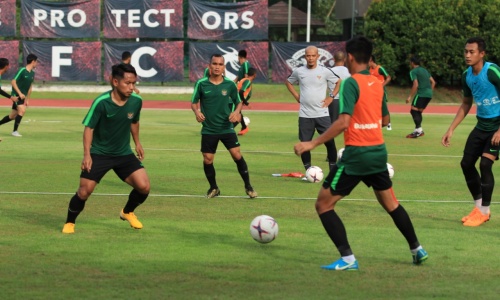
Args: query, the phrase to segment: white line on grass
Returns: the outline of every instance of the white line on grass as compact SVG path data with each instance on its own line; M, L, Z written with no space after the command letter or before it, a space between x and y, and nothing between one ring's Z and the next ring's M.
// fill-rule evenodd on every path
M0 191L0 194L9 195L7 194L14 195L74 195L74 192L70 193L59 192L16 192ZM411 202L434 203L470 203L469 199L460 201L456 200L431 200L427 199L411 200L404 200L398 199L399 202ZM205 198L205 195L197 195L175 194L150 194L149 197L170 198ZM304 197L270 197L260 196L256 199L263 199L286 200L316 200L316 198ZM344 201L372 202L376 202L378 201L375 199L349 198L345 198L341 200ZM122 196L126 197L130 194L113 194L97 193L93 193L92 196ZM244 196L217 196L217 198L237 199L248 198ZM497 204L496 202L491 204Z

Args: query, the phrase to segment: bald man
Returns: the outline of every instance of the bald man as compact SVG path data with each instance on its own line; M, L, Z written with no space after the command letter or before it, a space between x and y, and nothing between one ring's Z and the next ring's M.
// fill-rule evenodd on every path
M339 93L338 93L340 86L340 82L345 79L349 78L351 76L347 67L345 67L345 53L342 51L336 51L334 54L334 65L331 69L335 76L334 87L332 92L334 96L333 100L328 106L329 113L332 124L338 117L339 105Z

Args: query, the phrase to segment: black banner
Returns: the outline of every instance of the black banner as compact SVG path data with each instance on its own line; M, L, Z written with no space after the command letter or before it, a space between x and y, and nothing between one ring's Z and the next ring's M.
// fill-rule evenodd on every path
M16 32L16 0L0 0L0 36L7 37L15 36Z
M257 76L254 82L267 82L268 78L268 63L269 59L268 42L243 42L239 43L235 42L208 43L198 42L191 42L189 45L189 67L190 81L194 82L203 76L205 68L209 65L212 54L220 54L224 57L226 65L225 76L233 80L236 78L240 66L238 62L238 51L243 49L247 51L247 58L253 68L257 69Z
M41 42L25 41L23 44L23 57L27 57L28 54L35 54L38 58L38 64L36 70L36 80L43 81L101 81L101 42Z
M204 40L268 40L268 0L254 0L236 3L231 3L211 2L200 0L189 0L188 33L188 38Z
M82 0L67 2L61 2L34 0L21 0L21 35L25 37L42 38L98 38L100 35L100 0Z
M183 15L182 0L104 0L104 14L103 27L104 37L109 38L183 38Z
M19 65L19 41L14 40L12 41L0 41L0 57L6 58L9 60L10 68L7 72L2 75L2 80L12 80L15 75L18 69Z
M121 62L121 56L123 52L128 51L132 53L131 64L134 66L139 77L139 81L150 82L183 81L183 61L184 57L183 53L184 41L176 41L174 42L146 42L136 43L114 42L104 43L104 79L109 78L112 65L116 64Z
M272 50L272 58L271 62L272 76L272 82L284 82L295 68L302 66L306 64L305 56L305 48L308 46L314 46L318 47L319 57L318 64L320 64L330 68L334 66L333 54L339 50L345 50L345 42L333 42L299 43L271 42Z

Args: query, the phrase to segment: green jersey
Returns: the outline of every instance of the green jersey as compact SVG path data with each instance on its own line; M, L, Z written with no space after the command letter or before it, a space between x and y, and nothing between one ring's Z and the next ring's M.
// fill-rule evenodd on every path
M32 84L34 80L35 74L34 70L29 71L24 67L20 69L19 70L14 78L19 89L21 93L22 93L27 96ZM12 88L12 93L10 93L14 96L18 96L18 95L14 88Z
M411 81L417 80L418 82L418 87L416 96L421 97L428 98L432 98L433 93L430 81L431 76L430 74L425 68L418 66L410 71L410 75Z
M238 71L238 79L240 80L246 77L244 76L248 74L248 71L251 67L251 65L248 60L241 65L239 70Z
M114 156L119 156L128 155L133 153L130 144L131 128L131 124L139 122L142 105L142 97L134 93L130 96L122 107L114 103L111 98L111 91L102 94L94 100L89 110L82 123L86 126L93 129L93 138L90 153L95 154Z
M204 120L201 134L216 134L235 133L233 125L229 120L229 116L240 102L236 84L232 81L224 77L223 82L216 85L210 82L209 78L204 77L196 82L191 101L192 103L196 103L200 102L200 108L205 117L205 122Z

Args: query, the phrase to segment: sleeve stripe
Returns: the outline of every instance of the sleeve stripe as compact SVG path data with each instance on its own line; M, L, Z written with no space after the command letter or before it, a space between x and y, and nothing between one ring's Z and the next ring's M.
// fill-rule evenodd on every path
M14 80L17 80L20 75L25 69L25 67L24 67L20 69L19 70L14 78Z
M90 108L88 113L83 122L83 125L88 126L96 108L99 103L104 100L108 98L109 98L109 93L106 93L95 99Z

